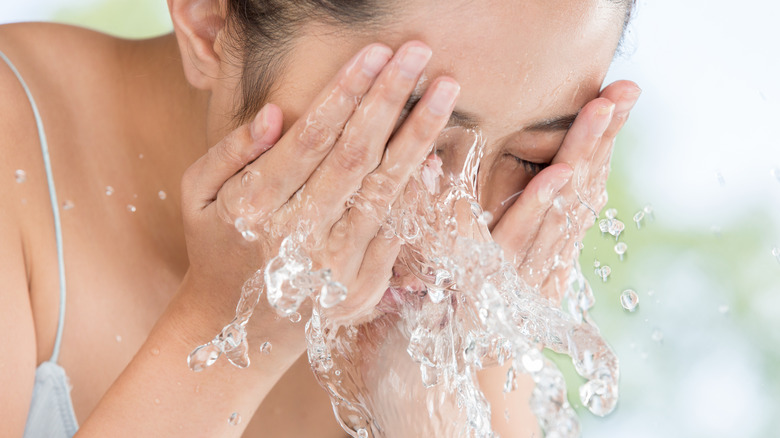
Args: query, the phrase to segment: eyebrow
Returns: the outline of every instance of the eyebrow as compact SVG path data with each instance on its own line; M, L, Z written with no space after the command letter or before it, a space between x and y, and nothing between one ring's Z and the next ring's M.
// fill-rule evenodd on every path
M545 119L531 123L522 129L526 131L537 132L554 132L567 131L573 124L578 114L574 113ZM454 110L451 115L449 120L447 126L461 126L467 128L473 129L479 126L480 122L480 118L474 114L469 112ZM408 115L416 104L420 101L422 95L413 94L406 103L403 109L403 114Z

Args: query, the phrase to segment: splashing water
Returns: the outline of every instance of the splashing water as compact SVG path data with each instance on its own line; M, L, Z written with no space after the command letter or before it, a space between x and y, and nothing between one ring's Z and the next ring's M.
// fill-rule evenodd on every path
M542 353L543 348L571 356L576 372L587 380L579 389L580 400L594 415L605 416L615 408L618 394L618 358L600 336L588 313L596 300L576 261L582 247L581 241L571 245L563 307L527 284L491 237L487 227L493 217L482 211L478 202L477 173L484 145L480 132L449 127L437 141L461 145L467 153L459 163L430 157L409 183L379 232L403 241L396 268L411 273L421 286L410 289L396 272L377 309L380 315L360 325L345 325L330 315L351 291L332 279L328 268L316 269L307 253L307 234L299 230L285 237L276 256L244 284L235 317L213 340L196 348L187 359L191 370L202 371L224 354L232 364L242 368L249 365L245 326L264 289L269 303L280 315L294 318L303 301L312 299L313 311L305 326L308 358L317 380L330 397L339 424L353 437L403 436L452 436L493 437L490 405L478 385L477 371L491 367L508 366L504 391L515 391L519 374L526 374L536 383L529 403L547 437L577 437L581 433L577 417L567 400L564 376ZM240 217L233 223L247 241L257 240L253 225ZM623 229L615 211L603 231L618 238ZM579 231L574 211L567 211L566 232L576 236ZM605 282L612 270L604 265L598 271ZM361 209L361 195L358 191L351 204ZM398 389L387 395L386 387ZM581 192L579 202L587 202Z

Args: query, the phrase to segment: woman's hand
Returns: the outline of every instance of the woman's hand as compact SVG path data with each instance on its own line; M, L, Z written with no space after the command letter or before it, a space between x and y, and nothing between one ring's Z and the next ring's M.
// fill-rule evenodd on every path
M413 170L423 161L450 115L460 88L454 80L444 77L435 80L404 123L393 133L398 118L431 55L430 49L418 42L410 42L401 47L394 56L389 48L377 44L366 47L349 62L286 133L281 133L282 115L278 106L266 105L252 122L233 131L187 170L182 182L184 219L190 267L186 278L202 307L219 315L207 324L214 330L230 320L242 282L278 254L281 240L301 225L307 229L311 246L307 249L316 269L330 268L333 277L350 291L345 301L332 310L340 318L349 320L367 313L379 302L386 288L400 245L396 239L388 239L379 230L391 205L399 194ZM247 242L235 228L245 229L252 242Z
M618 81L605 88L598 97L584 106L569 130L560 149L549 166L531 180L521 195L503 216L493 230L493 238L501 245L508 260L514 261L520 275L529 285L540 290L542 294L559 303L565 291L572 260L580 254L573 242L581 241L586 230L593 225L598 213L607 203L606 184L612 151L616 136L628 117L641 92L637 85L629 81ZM571 224L567 226L567 214Z

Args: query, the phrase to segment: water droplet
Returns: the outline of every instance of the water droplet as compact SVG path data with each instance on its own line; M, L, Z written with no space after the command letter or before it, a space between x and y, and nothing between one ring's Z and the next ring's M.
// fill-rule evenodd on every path
M575 249L579 250L577 251L581 251L584 249L584 245L582 241L575 241L574 243Z
M648 290L647 295L651 297L655 295L655 290Z
M160 349L156 347L153 347L150 351L151 354L155 356L158 356L160 353Z
M540 351L534 349L530 350L521 356L521 362L523 366L527 371L531 373L535 373L541 371L544 366L544 359Z
M623 257L626 252L628 247L626 243L622 242L619 242L614 246L614 250L616 254L620 256L620 260L623 260Z
M606 282L611 274L611 268L606 265L601 267L599 274L603 282Z
M634 290L629 289L622 291L620 298L620 303L624 309L630 312L634 312L638 306L639 300L637 293Z
M654 210L652 204L648 204L642 208L645 215L645 218L651 221L653 221L655 217L654 216Z
M776 181L780 182L780 168L773 168L770 173L774 178Z
M122 336L117 334L115 339L117 343L121 343L122 341Z
M664 338L664 334L660 329L656 328L652 331L651 338L654 342L661 343L662 343Z
M611 209L606 210L605 215L608 219L614 219L616 218L618 213L617 209L613 208L609 208Z
M21 169L17 169L14 174L15 176L15 181L20 184L25 182L27 178L27 175L25 171Z
M340 376L341 374L341 370L338 369L334 371L334 373L336 376Z
M270 354L272 349L272 344L267 341L260 345L260 352L265 355L269 355Z
M717 172L716 170L716 175L718 182L721 187L725 186L726 182L724 177L721 171L719 169Z
M160 405L161 401L159 398L155 398L154 400L154 404L159 405Z
M253 180L254 182L255 176L259 174L258 173L254 171L249 170L243 173L241 180L241 185L244 187L251 187Z
M112 196L115 191L115 189L111 186L106 186L105 189L105 195L108 196Z
M602 235L608 232L608 231L610 227L611 220L609 219L601 219L598 224L599 230L601 231Z
M644 211L640 210L640 211L636 212L634 216L633 215L633 220L635 223L637 227L637 229L641 229L642 224L644 220L645 215Z
M772 251L772 255L776 258L777 262L780 263L780 248L776 247L773 247Z
M228 420L228 423L233 426L236 426L240 424L242 419L240 415L236 412L233 412L230 416Z
M137 210L135 206L131 204L128 204L126 208L127 208L127 211L133 213Z
M624 231L625 227L624 223L616 219L612 219L610 224L609 227L608 232L617 239L619 239L620 234Z
M724 315L730 312L730 308L728 305L724 304L723 304L718 307L718 312L723 315Z
M252 230L247 220L243 217L239 217L234 220L234 225L237 231L239 231L244 239L250 242L256 241L259 237L257 233Z
M340 283L331 281L323 285L320 293L319 300L320 303L323 307L328 308L332 307L344 301L347 295L347 289Z
M75 206L75 204L70 200L65 200L62 206L63 210L70 210L74 208Z
M302 318L301 314L297 312L292 312L294 313L290 314L289 318L291 322L296 323L300 322Z
M357 430L357 437L360 438L368 438L369 436L367 430L363 428L361 428Z
M599 260L595 260L593 264L594 268L599 268L601 266L601 262Z
M165 200L167 197L167 195L165 191L161 190L158 192L158 196L160 200Z

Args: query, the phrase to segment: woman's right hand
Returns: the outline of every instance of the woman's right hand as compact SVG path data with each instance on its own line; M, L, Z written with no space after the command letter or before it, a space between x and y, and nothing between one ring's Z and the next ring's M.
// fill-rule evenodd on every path
M331 310L335 317L347 321L366 315L379 302L386 288L400 245L397 239L385 237L380 229L390 206L397 197L414 169L422 163L435 139L448 120L460 87L452 78L441 77L433 81L420 102L393 134L400 114L431 55L430 48L419 42L408 42L394 54L388 47L376 44L366 47L348 62L313 102L306 113L282 136L282 115L279 107L267 104L251 122L230 133L187 170L182 181L183 212L190 268L185 279L190 291L204 314L213 316L205 324L215 329L230 321L242 282L278 254L281 240L299 224L307 224L310 240L318 243L308 251L316 268L331 268L333 280L341 283L349 291L346 300ZM233 224L238 219L254 225L257 241L247 243ZM357 202L347 202L357 193Z

